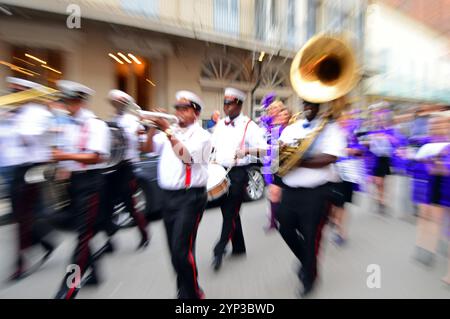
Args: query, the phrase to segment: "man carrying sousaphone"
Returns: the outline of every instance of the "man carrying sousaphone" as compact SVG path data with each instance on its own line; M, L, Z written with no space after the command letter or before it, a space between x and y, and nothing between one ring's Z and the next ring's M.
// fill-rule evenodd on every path
M320 108L327 107L323 103L333 101L333 105L338 105L342 97L350 91L357 82L354 54L341 38L320 35L310 39L295 57L291 66L291 82L295 91L304 101L304 119L298 120L285 128L280 137L279 161L276 174L282 178L283 188L278 215L279 231L284 240L302 265L297 274L303 286L299 293L303 297L307 295L314 289L317 276L317 256L319 251L322 229L327 216L331 190L329 185L335 174L333 165L344 153L346 146L345 136L336 123L329 122L333 109L327 110L319 117Z
M145 152L154 152L160 155L158 166L158 183L163 192L163 217L172 263L177 275L178 299L204 299L204 294L198 283L198 273L195 258L195 245L198 227L205 209L207 201L208 159L211 152L211 145L210 134L199 125L197 121L204 104L199 97L190 91L178 91L176 95L175 113L178 120L179 128L172 127L164 117L147 116L143 114L144 118L153 122L161 132L157 134L155 127L149 128Z

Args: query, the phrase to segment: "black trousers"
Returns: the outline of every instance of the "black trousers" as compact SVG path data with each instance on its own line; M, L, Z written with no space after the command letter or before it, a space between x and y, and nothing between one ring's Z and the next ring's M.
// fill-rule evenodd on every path
M74 227L78 234L78 241L72 259L72 263L78 266L80 271L81 278L88 268L91 268L92 272L96 274L95 260L93 259L91 250L89 244L99 227L99 222L100 192L104 183L104 179L100 171L91 170L93 171L73 172L70 180L69 195L71 200L70 213L70 222ZM65 297L66 299L74 298L78 290L75 287L70 289ZM61 290L67 290L67 279L72 274L68 273L63 280Z
M223 219L223 223L220 238L214 249L214 255L218 256L224 253L226 245L231 238L233 252L238 253L245 252L246 250L240 217L240 208L244 199L245 190L248 183L248 179L247 166L242 166L240 167L233 167L228 174L231 184L228 194L221 199L221 208Z
M29 184L25 182L25 175L28 170L36 165L33 164L17 166L14 170L12 182L10 186L11 201L13 214L18 223L18 251L17 266L21 271L24 266L23 254L26 249L34 245L39 243L46 249L53 247L52 242L43 238L51 232L52 228L44 219L40 218L43 210L42 192L41 185L37 183Z
M198 272L195 260L195 246L198 227L206 207L207 199L206 188L189 188L191 189L174 191L164 190L163 192L164 200L163 217L173 266L177 274L177 279L178 297L181 299L199 299L203 297L203 293L198 284Z
M317 256L320 248L320 244L322 229L326 219L328 211L328 184L314 188L283 188L282 197L278 214L280 226L279 230L281 235L291 250L299 260L302 266L300 275L303 283L309 284L313 283L317 275Z
M133 195L137 189L137 181L133 169L132 162L128 161L122 161L117 167L115 171L106 175L106 182L103 195L102 196L102 206L104 227L106 232L111 236L116 231L112 223L112 217L114 210L114 206L123 201L128 212L136 222L142 237L147 239L147 233L146 229L147 223L144 214L136 210Z

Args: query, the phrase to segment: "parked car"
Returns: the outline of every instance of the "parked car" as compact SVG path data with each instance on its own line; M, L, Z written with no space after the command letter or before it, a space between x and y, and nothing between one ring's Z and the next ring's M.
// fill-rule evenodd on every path
M136 207L140 211L144 212L146 218L149 222L161 219L161 211L163 206L162 193L157 181L157 169L159 156L144 156L142 160L134 164L134 169L137 179L137 189L134 195ZM260 170L261 166L258 162L248 168L249 182L246 189L245 198L246 201L255 201L261 199L264 195L265 182ZM130 227L135 225L134 221L126 210L123 203L119 203L115 206L113 218L114 223L121 227ZM14 222L10 214L0 217L0 225ZM207 207L215 207L219 205L219 200L209 202Z
M149 156L144 158L139 162L134 165L134 169L137 179L137 190L134 196L136 205L138 209L144 212L148 221L153 221L161 218L161 209L164 203L162 201L161 190L158 185L157 180L157 176L158 156ZM248 172L249 176L249 180L244 197L246 201L255 201L260 199L264 196L265 182L261 170L261 163L255 163L249 167ZM123 204L119 204L115 210L114 222L122 227L130 227L136 225L126 210ZM220 199L214 201L208 202L207 208L218 207Z

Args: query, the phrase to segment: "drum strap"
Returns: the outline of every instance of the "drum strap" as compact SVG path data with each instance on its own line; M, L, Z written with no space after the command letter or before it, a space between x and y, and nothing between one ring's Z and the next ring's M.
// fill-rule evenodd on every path
M240 149L242 149L243 145L244 147L246 133L248 128L248 126L251 121L252 120L249 120L246 125L245 128L244 132L240 145Z

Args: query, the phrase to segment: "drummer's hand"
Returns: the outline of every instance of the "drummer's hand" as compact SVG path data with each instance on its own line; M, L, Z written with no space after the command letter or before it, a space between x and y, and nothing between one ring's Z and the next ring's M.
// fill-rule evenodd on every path
M235 155L235 159L240 159L244 158L247 154L247 149L241 149L237 150Z
M64 160L65 153L62 151L58 149L54 148L53 150L52 148L52 156L53 160L58 161Z
M69 179L71 175L71 171L63 169L58 169L56 172L55 176L56 180L60 181L64 180L68 180Z

